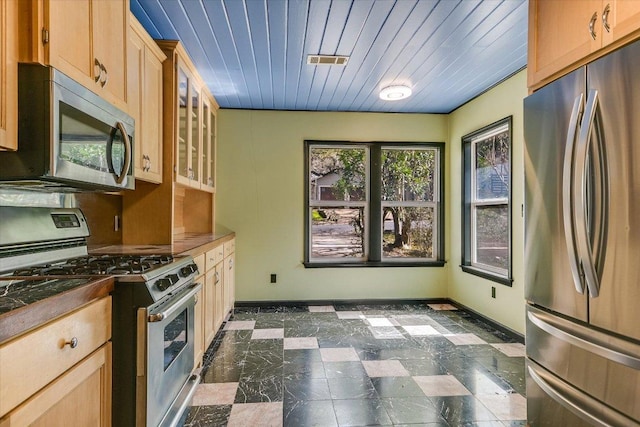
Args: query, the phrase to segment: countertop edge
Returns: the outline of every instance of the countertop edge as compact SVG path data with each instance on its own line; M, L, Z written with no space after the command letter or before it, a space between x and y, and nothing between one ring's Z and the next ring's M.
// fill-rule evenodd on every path
M99 277L87 284L56 294L44 299L0 315L0 345L27 332L75 310L92 301L109 295L114 290L114 277Z

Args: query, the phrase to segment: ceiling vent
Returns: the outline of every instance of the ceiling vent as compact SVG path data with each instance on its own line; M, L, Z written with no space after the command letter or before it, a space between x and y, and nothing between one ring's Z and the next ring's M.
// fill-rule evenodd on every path
M347 56L323 55L307 55L307 64L316 65L335 65L344 66L347 64L349 57Z

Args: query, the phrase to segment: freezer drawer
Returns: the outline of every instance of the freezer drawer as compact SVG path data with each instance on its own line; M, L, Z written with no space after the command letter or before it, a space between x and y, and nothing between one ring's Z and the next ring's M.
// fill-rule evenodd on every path
M631 427L640 425L637 421L632 420L566 383L553 375L531 360L527 359L526 366L528 425L532 427L541 427L545 426L582 427L586 425Z
M527 356L551 374L555 375L575 389L586 394L623 414L640 426L640 344L621 339L555 315L532 306L527 306L526 342ZM527 388L531 381L528 377Z

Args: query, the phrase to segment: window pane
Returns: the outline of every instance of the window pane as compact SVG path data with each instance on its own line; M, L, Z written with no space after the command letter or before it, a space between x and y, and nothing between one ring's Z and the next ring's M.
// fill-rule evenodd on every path
M310 192L309 196L310 201L325 200L354 201L366 201L366 150L362 148L310 148L309 171Z
M481 200L501 198L507 198L509 194L510 171L509 162L509 133L506 131L489 138L476 142L475 147L476 152L475 161L476 200Z
M364 213L364 206L354 208L312 208L311 244L312 258L364 258L364 232L365 228Z
M383 256L391 258L434 258L433 228L434 222L434 209L431 207L383 207Z
M477 206L475 210L476 238L476 245L475 262L494 267L499 269L508 270L509 264L509 225L508 206L504 205L496 206Z
M436 167L435 150L431 149L416 150L408 149L382 149L382 200L387 201L434 201L434 196Z

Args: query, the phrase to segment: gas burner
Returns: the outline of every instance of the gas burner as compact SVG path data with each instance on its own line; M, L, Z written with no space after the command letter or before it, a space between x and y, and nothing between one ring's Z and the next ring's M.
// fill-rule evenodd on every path
M37 265L32 267L22 268L13 271L13 276L33 276L56 275L118 275L141 274L149 271L156 267L171 263L175 259L170 255L108 255L94 255L72 258L62 263Z

